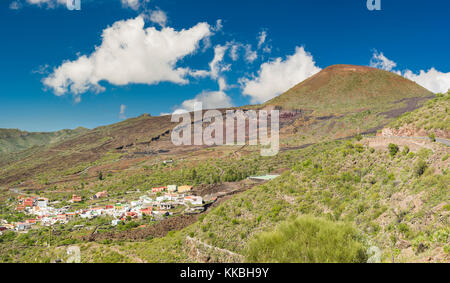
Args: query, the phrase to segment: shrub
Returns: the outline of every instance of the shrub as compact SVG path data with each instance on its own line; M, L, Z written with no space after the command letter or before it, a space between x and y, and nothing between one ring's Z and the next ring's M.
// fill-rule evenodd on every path
M398 145L390 143L388 147L389 151L391 156L393 157L398 153L399 149Z
M408 146L405 146L402 152L403 155L408 155L410 152L410 150Z
M434 133L430 133L428 136L432 142L436 142L436 137Z
M414 167L414 171L417 176L422 176L427 168L428 167L427 163L423 160L418 160L415 165Z
M249 244L247 251L247 261L251 262L298 263L320 263L343 262L347 263L364 262L368 261L364 246L358 232L349 224L327 220L310 216L303 216L288 221L279 225L274 231L262 233L256 236Z

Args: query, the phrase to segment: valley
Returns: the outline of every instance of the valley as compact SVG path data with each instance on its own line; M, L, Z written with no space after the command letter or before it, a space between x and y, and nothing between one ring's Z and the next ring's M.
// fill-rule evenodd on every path
M81 247L81 262L254 262L258 257L268 262L368 262L450 262L449 234L450 198L448 169L450 152L448 145L450 126L448 119L449 93L435 95L416 84L395 74L367 67L344 65L337 65L327 68L279 96L263 104L239 107L243 110L254 109L280 109L280 153L273 157L260 156L260 146L175 146L170 139L175 123L170 122L170 116L155 117L144 115L115 124L81 132L58 140L28 145L16 153L0 155L0 226L7 227L0 236L1 262L52 262L66 259L66 248L75 245ZM13 225L32 219L30 215L16 210L19 198L45 199L70 212L81 212L72 219L47 226L38 222L19 232ZM323 232L339 241L343 237L350 240L344 246L314 247L314 255L293 253L273 239L320 239ZM185 203L165 209L156 200L171 193L177 198L196 197L202 199L201 210L188 214ZM121 215L106 214L107 207L127 203ZM193 186L187 193L167 192L169 185ZM81 218L82 213L101 207L103 212L90 218ZM250 178L262 175L280 176L263 182ZM147 215L131 214L151 207L152 211ZM368 251L375 248L381 252L376 260ZM142 200L141 206L134 211L130 202ZM108 197L92 198L100 192L106 192ZM74 195L83 201L71 203ZM145 200L149 200L149 207L143 207ZM161 218L156 211L166 211ZM299 240L299 250L306 250ZM157 193L154 188L167 188Z

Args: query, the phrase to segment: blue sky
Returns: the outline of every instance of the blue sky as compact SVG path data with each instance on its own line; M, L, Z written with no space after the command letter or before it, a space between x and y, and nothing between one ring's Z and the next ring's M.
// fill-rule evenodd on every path
M30 131L50 131L81 126L90 128L113 123L145 113L153 115L168 113L180 108L188 109L193 101L200 101L211 107L236 106L265 101L331 64L373 65L403 75L436 92L450 89L450 22L448 18L450 1L381 0L382 11L368 11L365 0L226 0L149 0L97 0L81 0L82 11L70 11L56 0L1 0L0 5L0 60L2 68L0 79L1 113L0 128L18 128ZM110 47L120 43L122 48ZM103 31L109 28L108 35Z

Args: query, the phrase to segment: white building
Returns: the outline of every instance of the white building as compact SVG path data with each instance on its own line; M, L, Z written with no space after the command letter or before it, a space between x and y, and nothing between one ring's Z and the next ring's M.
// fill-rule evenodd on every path
M44 198L39 198L37 201L37 206L42 209L44 209L48 207L48 199Z
M203 201L202 197L198 196L188 196L184 198L184 201L187 203L189 203L193 205L202 205L203 203Z

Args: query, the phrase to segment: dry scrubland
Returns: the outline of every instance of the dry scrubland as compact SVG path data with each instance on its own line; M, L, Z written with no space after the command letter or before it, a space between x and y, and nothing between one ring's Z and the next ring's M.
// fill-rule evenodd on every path
M419 86L391 73L364 67L340 65L328 68L266 104L244 108L280 108L289 117L282 120L280 154L272 158L261 157L256 147L189 147L175 148L170 141L170 131L173 126L168 117L151 117L147 115L88 131L47 144L39 144L18 153L0 156L0 218L12 222L26 219L25 214L15 212L15 189L24 194L38 194L64 205L74 192L86 200L72 206L78 209L111 203L131 201L151 188L175 183L193 185L197 194L232 192L222 197L204 213L190 218L169 218L166 225L146 218L130 221L116 227L111 227L109 218L77 219L66 224L32 230L27 233L4 232L0 237L0 262L48 262L67 258L66 249L72 245L80 245L83 262L316 262L450 262L449 229L450 202L448 165L450 151L447 146L433 141L435 137L449 137L448 94L438 96L427 102L434 95ZM387 126L393 135L422 135L429 138L418 141L400 138L370 136ZM248 176L279 172L280 178L262 184L252 184L245 181ZM90 196L104 190L108 191L109 199L91 200ZM162 162L173 158L173 163Z

